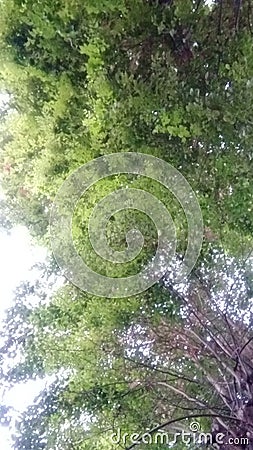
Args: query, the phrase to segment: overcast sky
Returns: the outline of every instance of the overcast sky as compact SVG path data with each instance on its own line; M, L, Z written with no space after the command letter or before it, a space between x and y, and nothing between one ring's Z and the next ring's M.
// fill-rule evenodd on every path
M34 263L45 260L46 254L46 250L42 248L33 245L26 227L19 226L14 228L10 234L4 233L0 233L0 284L1 288L0 303L0 320L4 319L4 312L14 301L13 289L23 280L34 278L34 274L29 270ZM17 386L6 394L5 398L6 402L18 412L23 410L32 402L34 397L38 394L44 384L36 382L31 382ZM11 450L9 439L11 430L1 426L0 433L0 448L4 450Z

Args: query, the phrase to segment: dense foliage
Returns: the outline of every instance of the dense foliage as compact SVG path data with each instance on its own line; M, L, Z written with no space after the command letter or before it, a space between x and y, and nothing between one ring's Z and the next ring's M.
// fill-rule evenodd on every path
M122 300L93 297L66 283L52 296L51 302L27 303L24 291L7 317L2 354L5 364L1 379L8 385L30 378L54 375L55 380L23 415L16 429L15 449L112 449L111 434L121 428L122 434L143 433L159 424L165 429L169 421L181 418L177 424L187 430L192 416L204 431L223 432L229 437L249 437L253 443L253 415L250 409L253 398L252 299L253 187L251 181L253 170L252 152L253 140L253 11L251 1L215 1L211 6L202 0L59 0L55 1L3 0L0 5L1 90L9 95L8 108L1 111L1 180L6 198L2 202L1 224L5 227L22 222L43 245L49 245L49 214L54 197L65 179L79 166L100 156L118 152L140 152L158 156L171 164L185 176L196 193L202 210L205 228L203 247L197 266L183 286L174 286L168 277L142 294ZM108 242L117 250L124 248L126 232L132 228L139 228L146 239L142 254L129 265L112 267L94 254L88 239L87 223L94 205L108 193L124 185L149 190L170 209L177 230L179 259L185 249L187 228L184 215L177 201L160 185L144 178L123 175L102 180L79 201L73 220L73 233L77 249L95 270L118 278L137 272L156 250L156 233L148 218L138 212L125 212L115 215L108 228ZM149 447L154 450L167 448L165 444L154 443ZM186 445L179 441L178 448L183 449Z

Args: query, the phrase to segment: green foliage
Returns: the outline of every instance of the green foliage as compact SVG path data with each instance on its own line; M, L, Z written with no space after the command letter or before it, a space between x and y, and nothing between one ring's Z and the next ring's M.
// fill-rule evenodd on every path
M75 169L99 156L117 152L143 152L159 157L172 164L187 178L196 194L202 210L206 232L198 267L204 267L215 292L220 292L214 280L226 277L217 265L216 255L237 257L240 262L247 257L252 246L253 228L252 204L253 200L252 174L253 58L252 33L246 1L242 6L238 21L231 3L224 1L221 16L219 1L210 9L204 1L196 2L181 0L170 2L139 0L59 0L55 1L3 0L0 4L0 87L10 95L8 112L1 115L1 181L7 198L1 207L8 220L1 220L5 226L15 223L24 223L38 240L49 245L48 227L50 208L57 192L63 182ZM59 385L53 384L24 415L16 442L16 449L110 449L109 436L119 425L124 432L141 432L170 416L178 417L184 408L183 403L171 406L159 384L165 375L153 368L168 370L168 360L161 349L156 353L150 346L155 333L163 323L178 325L183 321L182 304L172 294L169 286L162 282L143 294L122 300L99 299L85 294L66 283L56 294L49 305L29 309L17 303L5 325L19 343L15 352L21 352L23 359L7 373L6 382L59 373ZM116 278L136 273L155 252L157 237L151 221L140 212L120 212L110 221L107 231L108 242L115 250L125 249L125 237L128 230L136 227L144 233L145 245L139 257L126 266L118 264L112 266L94 254L88 239L87 224L94 205L111 191L126 185L148 191L161 200L171 212L178 235L177 257L181 256L186 246L186 220L178 202L159 183L151 183L149 179L123 175L102 180L80 199L73 218L73 234L77 250L96 271ZM177 368L202 379L203 375L190 361L180 356ZM187 395L206 397L196 384L187 391ZM7 332L7 343L1 352L6 356L11 354L13 344ZM86 439L86 424L93 441ZM203 418L203 426L209 428L210 422ZM247 268L247 280L251 281L251 271ZM237 309L233 304L231 315Z

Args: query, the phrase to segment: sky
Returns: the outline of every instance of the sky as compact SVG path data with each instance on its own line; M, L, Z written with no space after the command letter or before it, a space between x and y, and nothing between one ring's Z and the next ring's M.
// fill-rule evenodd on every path
M23 280L32 276L29 270L34 263L44 259L46 255L45 249L33 246L27 228L20 226L13 228L9 235L4 232L0 233L0 285L1 289L0 296L0 326L3 319L5 310L13 303L14 299L13 291L18 284ZM39 384L35 382L16 387L7 393L5 397L6 402L16 410L20 412L28 406L41 388ZM4 427L0 427L0 448L6 450L11 450L10 437L10 429ZM4 94L0 94L0 107L4 106L8 100L8 96ZM0 188L0 198L5 197Z
M16 287L24 280L28 279L32 281L36 276L36 271L30 269L34 264L45 260L47 253L45 249L34 245L27 229L22 226L15 226L9 234L3 231L0 235L0 327L5 314L5 310L12 305L15 299L13 292ZM45 382L32 381L18 385L6 393L0 400L13 407L17 415L24 410L28 405L32 403L34 398L44 386ZM12 448L10 440L11 428L0 426L0 448L4 450L11 450ZM0 94L0 108L4 106L8 101L8 96L4 94ZM0 185L0 199L5 198Z
M41 274L38 269L32 267L37 263L45 262L48 255L47 249L40 247L34 243L26 227L22 226L15 226L9 233L2 231L0 234L0 331L2 326L1 322L3 321L6 309L13 305L15 301L14 289L24 280L31 282L38 280ZM15 423L15 418L31 404L32 404L34 399L45 386L52 381L52 377L49 377L45 380L36 380L18 384L8 392L4 392L0 384L0 403L3 403L13 408L14 412L12 423ZM10 438L12 430L12 425L8 428L0 425L0 450L12 450L11 442ZM49 297L51 293L62 285L64 279L58 275L56 279L53 275L53 280L49 277L45 286L46 291ZM0 108L8 107L9 96L5 94L0 94ZM4 199L4 193L0 186L0 199ZM37 298L34 298L35 303Z
M5 308L9 306L13 296L12 291L20 282L26 278L32 265L36 262L44 259L46 255L45 249L33 246L28 231L25 227L19 226L13 228L9 236L4 233L0 233L0 267L1 289L0 312L1 316Z
M21 226L14 227L10 234L0 233L0 284L1 288L0 303L0 327L4 316L4 312L14 301L13 289L23 280L27 279L32 280L36 276L36 272L30 270L34 263L45 260L46 254L46 250L40 247L34 245L26 228ZM25 409L28 405L32 403L34 398L44 386L44 382L32 381L27 383L23 383L17 386L5 394L4 399L8 405L13 407L17 415ZM11 450L11 445L9 441L11 429L4 427L0 427L0 448L4 450Z

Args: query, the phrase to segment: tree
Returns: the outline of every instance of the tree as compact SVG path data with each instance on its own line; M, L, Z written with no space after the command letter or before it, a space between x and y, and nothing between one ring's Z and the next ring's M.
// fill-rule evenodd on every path
M88 426L96 448L110 448L110 434L118 428L129 434L146 430L171 421L187 429L191 417L195 417L204 429L216 435L219 431L230 437L252 438L251 319L252 276L250 253L252 246L252 146L253 78L252 11L250 2L217 1L210 7L203 1L175 0L171 2L136 0L71 1L39 2L13 0L1 2L1 84L11 94L11 107L0 128L4 137L0 157L3 170L2 181L10 209L10 221L25 223L36 237L49 245L48 226L50 209L55 195L65 179L79 166L100 156L120 151L148 153L168 161L186 177L197 194L204 220L204 243L198 264L183 287L173 285L169 275L147 292L124 300L100 299L81 292L67 283L56 294L49 305L24 310L18 348L24 360L12 370L23 376L58 374L62 382L42 394L31 420L29 409L20 426L21 434L16 442L16 448L85 448L91 445L85 438ZM150 184L150 180L122 175L101 181L78 203L73 220L73 233L77 249L95 269L110 276L119 277L135 273L153 254L157 239L149 219L139 212L117 214L108 226L108 242L117 250L124 248L126 231L139 228L147 239L142 255L125 267L117 265L112 268L93 253L88 239L87 224L93 207L104 196L123 185L150 191L169 208L173 216L178 236L177 256L179 260L186 247L186 220L176 200L157 183ZM70 424L77 434L58 431L69 430ZM29 340L25 339L27 329L32 330ZM230 288L231 279L238 290ZM55 415L55 404L61 413ZM11 330L9 317L6 328Z

